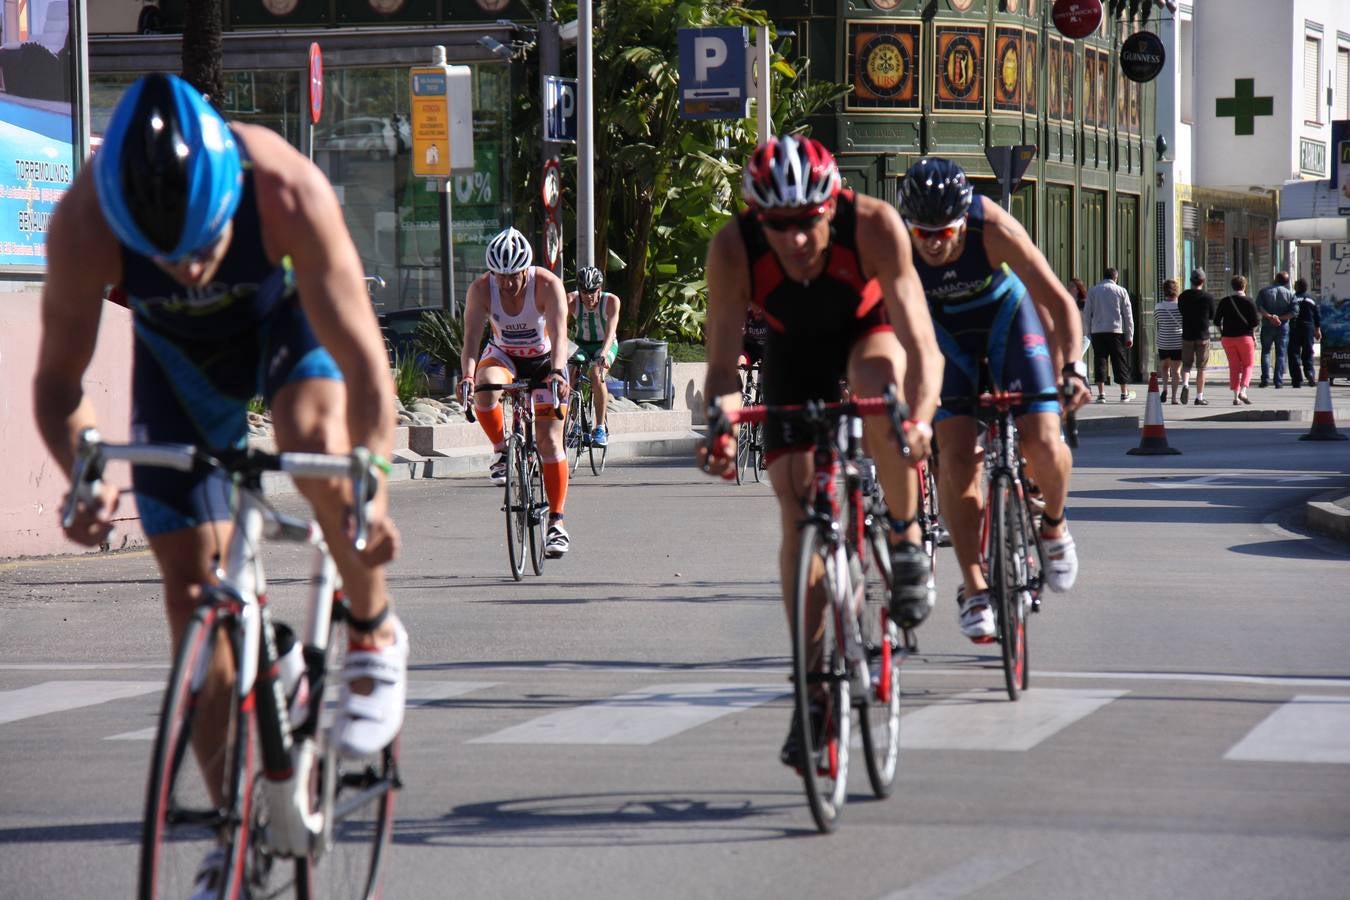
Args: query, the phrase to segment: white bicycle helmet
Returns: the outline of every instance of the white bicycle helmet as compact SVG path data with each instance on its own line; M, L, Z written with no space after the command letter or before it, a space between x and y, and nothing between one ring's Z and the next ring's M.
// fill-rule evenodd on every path
M513 227L509 227L493 237L486 248L486 264L488 269L496 274L507 275L515 274L532 266L533 256L532 249L526 237Z

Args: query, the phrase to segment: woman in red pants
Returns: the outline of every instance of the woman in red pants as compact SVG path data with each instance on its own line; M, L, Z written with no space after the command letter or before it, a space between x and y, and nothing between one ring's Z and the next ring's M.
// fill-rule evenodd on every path
M1213 323L1220 328L1222 338L1221 342L1226 354L1229 368L1230 388L1233 392L1233 405L1252 403L1247 394L1255 358L1255 345L1253 334L1259 323L1258 313L1254 301L1244 293L1248 280L1242 275L1235 275L1231 280L1232 293L1218 303Z

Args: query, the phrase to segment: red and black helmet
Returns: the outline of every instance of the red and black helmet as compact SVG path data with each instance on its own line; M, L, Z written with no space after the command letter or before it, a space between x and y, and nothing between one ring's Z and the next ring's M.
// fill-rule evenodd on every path
M762 211L811 207L821 210L840 190L841 180L835 158L822 143L809 137L789 135L771 138L754 149L745 167L742 188L743 198L751 207Z

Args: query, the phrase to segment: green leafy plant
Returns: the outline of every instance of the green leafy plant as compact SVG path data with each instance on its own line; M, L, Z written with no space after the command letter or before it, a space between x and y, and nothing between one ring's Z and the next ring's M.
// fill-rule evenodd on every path
M396 395L401 403L406 406L418 397L425 396L427 388L427 377L423 368L418 362L414 353L400 353L396 352L393 359L392 372Z
M464 342L464 326L462 317L454 316L443 310L429 310L424 312L417 324L414 336L414 341L416 348L446 367L447 372L458 371Z

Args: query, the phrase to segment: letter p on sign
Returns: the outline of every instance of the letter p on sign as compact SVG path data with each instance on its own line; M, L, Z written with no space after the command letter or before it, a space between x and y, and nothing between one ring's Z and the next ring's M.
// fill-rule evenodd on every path
M713 36L698 36L694 42L695 68L695 82L703 82L708 79L709 71L719 67L726 62L728 53L727 44L723 39Z

